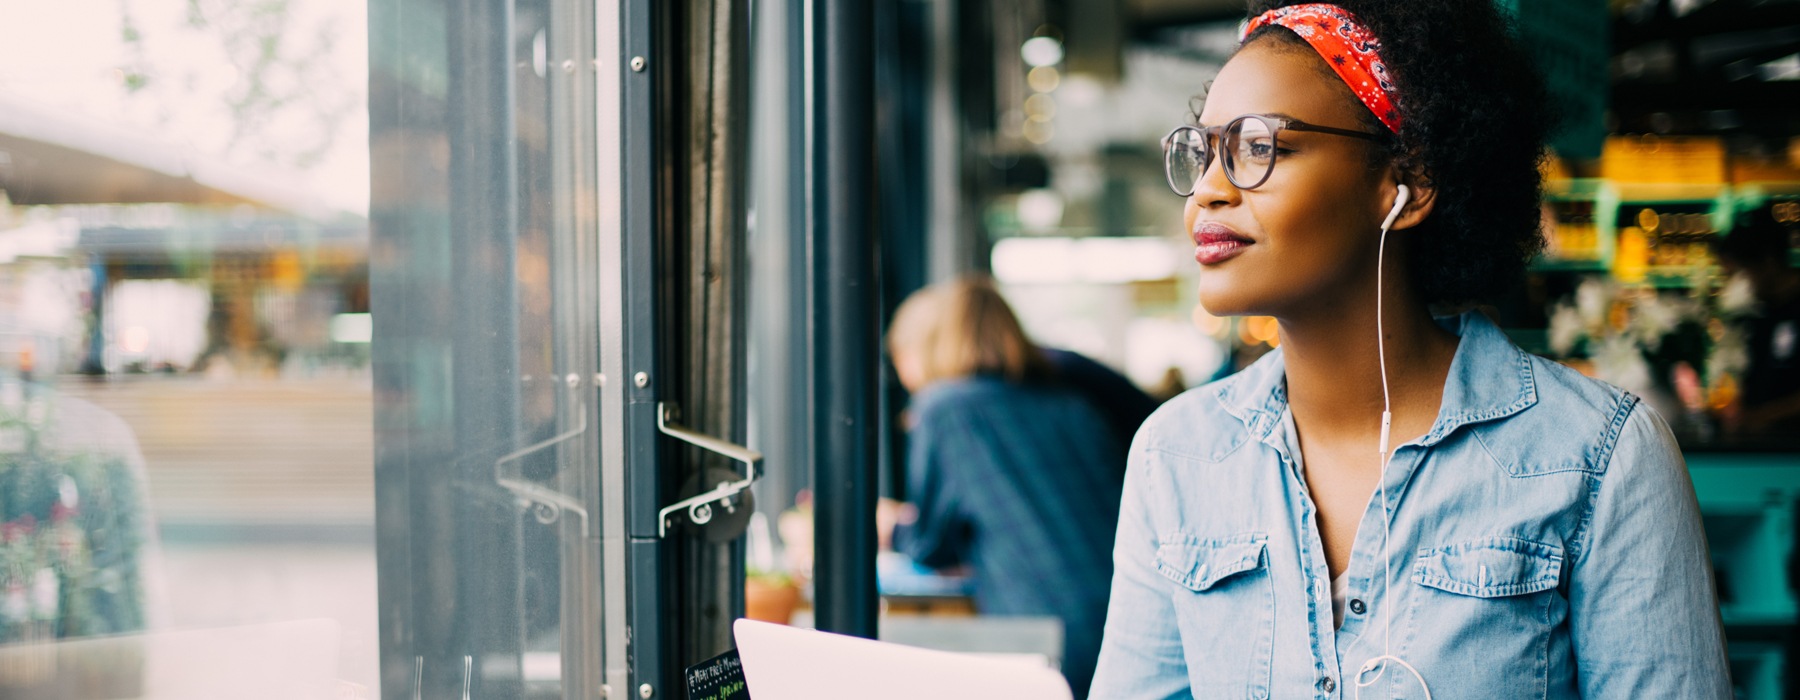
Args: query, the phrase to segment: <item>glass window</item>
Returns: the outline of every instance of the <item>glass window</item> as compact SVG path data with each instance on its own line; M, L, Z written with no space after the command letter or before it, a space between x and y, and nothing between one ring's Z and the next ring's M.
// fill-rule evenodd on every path
M259 689L295 689L322 697L375 697L379 683L371 365L367 9L360 1L80 0L14 11L0 27L0 645L0 697L253 697Z

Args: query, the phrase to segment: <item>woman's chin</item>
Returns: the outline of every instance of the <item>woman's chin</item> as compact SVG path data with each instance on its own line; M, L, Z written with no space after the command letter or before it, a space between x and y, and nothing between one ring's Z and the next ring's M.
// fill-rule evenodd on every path
M1210 285L1202 274L1198 296L1201 307L1210 315L1220 317L1255 315L1253 301L1239 289L1234 289L1228 284Z

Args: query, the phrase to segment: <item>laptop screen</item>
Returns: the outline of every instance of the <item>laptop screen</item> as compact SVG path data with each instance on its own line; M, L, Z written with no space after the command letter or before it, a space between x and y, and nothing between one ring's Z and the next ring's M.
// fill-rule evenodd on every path
M1071 700L1072 694L1061 674L1036 662L986 657L930 650L762 622L739 619L733 627L750 696L756 700L821 700L854 697L866 700L910 700L927 697L949 700L990 700L996 698L1029 698L1047 700Z

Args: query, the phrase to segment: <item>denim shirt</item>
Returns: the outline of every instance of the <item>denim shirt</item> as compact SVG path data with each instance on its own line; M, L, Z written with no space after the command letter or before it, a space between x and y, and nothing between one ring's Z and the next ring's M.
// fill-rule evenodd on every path
M1237 375L1185 393L1160 408L1139 431L1131 448L1114 557L1115 574L1093 698L1355 698L1358 669L1385 648L1418 669L1434 698L1730 698L1726 656L1700 514L1682 456L1666 424L1635 396L1519 350L1485 317L1472 313L1449 321L1461 337L1434 424L1427 434L1395 449L1383 480L1391 520L1390 559L1384 567L1382 498L1375 494L1360 521L1349 562L1344 620L1334 627L1328 571L1312 500L1288 443L1284 362L1278 349ZM1424 698L1413 674L1392 664L1361 689L1360 698Z

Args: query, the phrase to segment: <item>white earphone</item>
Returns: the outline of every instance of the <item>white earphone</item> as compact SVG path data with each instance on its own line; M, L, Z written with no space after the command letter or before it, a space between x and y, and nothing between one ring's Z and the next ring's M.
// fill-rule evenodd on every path
M1381 655L1367 660L1359 670L1355 683L1355 697L1359 699L1361 690L1374 684L1384 676L1389 662L1400 666L1412 674L1421 686L1427 700L1431 700L1431 691L1419 671L1403 659L1392 654L1390 643L1393 600L1387 589L1392 575L1389 545L1391 514L1388 503L1385 479L1388 457L1390 453L1391 401L1388 384L1383 323L1382 270L1384 261L1386 235L1410 199L1410 190L1404 185L1398 185L1393 205L1382 223L1377 262L1377 305L1376 309L1378 356L1384 399L1379 442L1379 453L1382 460L1381 479L1378 483L1383 517L1382 545L1384 564L1383 593L1383 647ZM1364 637L1357 640L1358 645L1363 641Z
M1403 185L1397 185L1397 191L1395 199L1391 209L1387 215L1381 226L1381 230L1385 232L1390 229L1410 199L1410 192L1407 186Z

